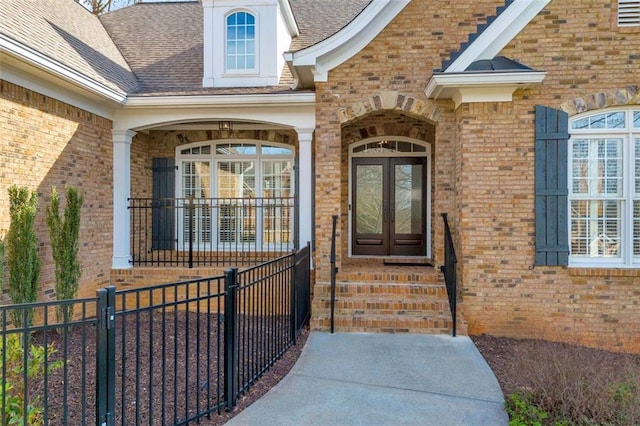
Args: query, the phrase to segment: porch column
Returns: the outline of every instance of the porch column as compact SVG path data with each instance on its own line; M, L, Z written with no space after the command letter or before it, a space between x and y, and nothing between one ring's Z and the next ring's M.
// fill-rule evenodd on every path
M299 238L298 245L300 248L305 246L307 242L313 242L313 194L314 192L312 170L313 170L312 159L312 147L313 133L314 129L305 129L295 128L298 135L299 149L299 192L298 197L299 203L298 207L299 211Z
M128 269L132 267L131 263L130 244L130 217L128 209L128 199L130 195L131 184L130 180L131 148L132 139L136 132L129 130L113 130L112 134L113 136L113 248L112 269Z

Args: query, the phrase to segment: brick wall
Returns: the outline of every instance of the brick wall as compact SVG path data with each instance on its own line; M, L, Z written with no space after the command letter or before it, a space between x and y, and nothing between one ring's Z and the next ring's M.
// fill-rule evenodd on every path
M82 277L80 283L80 296L94 296L97 287L108 284L110 278L112 243L112 160L111 121L7 82L0 81L0 157L3 161L0 173L0 231L4 234L10 225L8 188L14 184L31 188L38 192L39 202L36 223L40 254L43 264L40 281L42 300L54 299L54 269L44 211L50 202L51 187L55 184L64 204L64 185L71 185L80 189L84 194L80 234L80 260L82 267Z
M516 92L512 103L466 104L455 110L452 102L425 100L424 91L432 72L489 15L504 2L496 1L470 2L460 9L458 2L413 1L361 52L329 73L329 82L317 84L316 177L316 278L319 284L328 282L331 214L340 214L338 267L346 266L348 186L345 182L349 143L357 139L350 135L382 124L407 117L435 126L434 167L432 176L434 261L442 262L440 213L449 212L458 249L463 313L471 332L521 337L540 337L620 350L640 351L640 273L624 270L533 267L534 245L534 105L541 104L576 112L576 105L591 109L622 104L640 104L626 86L637 86L640 79L640 30L617 31L611 1L567 2L554 1L500 53L536 69L548 71L544 84ZM398 102L392 106L385 101L390 96Z

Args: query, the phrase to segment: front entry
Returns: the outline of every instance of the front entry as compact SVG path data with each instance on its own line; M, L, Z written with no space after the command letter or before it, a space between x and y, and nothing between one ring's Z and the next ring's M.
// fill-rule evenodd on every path
M352 158L352 254L356 256L360 255L377 256L427 256L428 156L394 157L365 156Z

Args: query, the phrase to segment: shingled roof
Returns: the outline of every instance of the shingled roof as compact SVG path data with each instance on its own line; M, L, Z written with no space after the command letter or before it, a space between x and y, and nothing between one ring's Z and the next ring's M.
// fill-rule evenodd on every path
M0 5L0 33L112 89L143 96L164 95L267 93L276 93L290 90L293 79L287 66L278 86L257 88L202 88L203 60L203 8L199 1L177 2L139 3L95 17L73 0L1 0ZM318 43L339 31L355 18L372 0L289 0L300 31L300 35L292 40L290 51L297 51Z
M72 0L39 0L35 1L15 0L1 0L0 5L0 33L13 41L72 69L113 90L131 92L137 90L137 81L126 61L97 17Z

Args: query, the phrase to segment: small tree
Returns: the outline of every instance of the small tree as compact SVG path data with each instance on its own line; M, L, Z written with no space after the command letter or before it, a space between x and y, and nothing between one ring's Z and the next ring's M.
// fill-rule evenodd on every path
M6 238L6 253L9 276L9 295L15 304L34 302L37 300L39 278L41 263L38 253L38 243L35 228L35 219L37 207L37 194L25 187L18 187L14 185L9 189L11 223ZM33 318L33 309L19 310L12 314L12 320L15 326L30 325Z
M78 259L80 218L80 213L83 202L83 197L76 188L71 187L67 188L67 201L63 219L60 214L59 207L59 198L56 188L52 188L51 204L46 211L46 215L55 266L55 285L57 300L66 300L75 298L77 294L81 272L81 266ZM58 320L68 322L73 316L73 304L58 307Z

